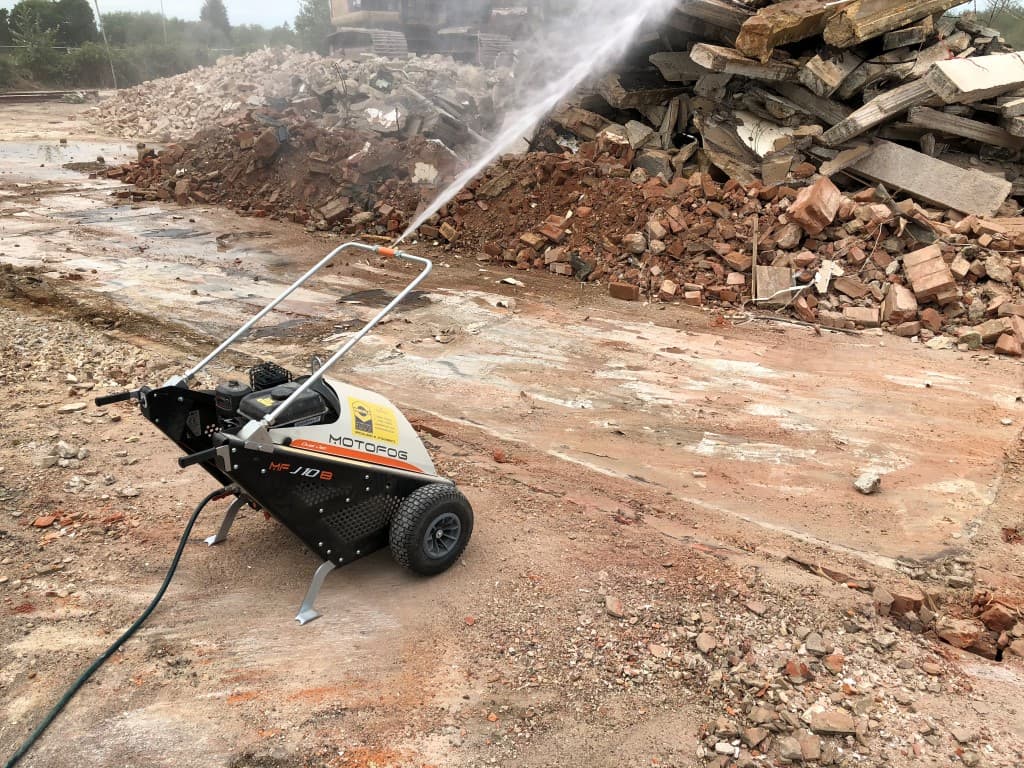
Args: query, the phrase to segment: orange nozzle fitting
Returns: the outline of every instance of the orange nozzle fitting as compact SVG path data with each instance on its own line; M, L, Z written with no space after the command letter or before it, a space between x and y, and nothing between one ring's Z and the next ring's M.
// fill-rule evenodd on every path
M378 247L376 250L379 255L385 257L392 257L396 256L396 250L392 248Z

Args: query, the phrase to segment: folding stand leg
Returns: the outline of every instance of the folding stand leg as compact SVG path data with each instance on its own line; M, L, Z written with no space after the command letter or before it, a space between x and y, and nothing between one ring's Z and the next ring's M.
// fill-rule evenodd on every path
M322 616L313 605L328 574L336 568L335 564L329 561L324 561L317 569L312 579L296 619L302 626Z
M238 511L248 503L244 498L237 498L228 509L217 533L208 537L204 540L210 547L226 540L229 531L234 521Z

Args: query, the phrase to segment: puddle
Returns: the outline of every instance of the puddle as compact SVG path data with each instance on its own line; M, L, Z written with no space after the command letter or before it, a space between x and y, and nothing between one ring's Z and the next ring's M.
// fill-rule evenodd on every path
M177 227L179 228L153 229L140 231L139 235L145 237L168 238L190 238L204 236L211 234L208 230L203 230Z
M64 144L57 142L0 142L0 164L4 168L3 175L16 175L29 172L34 181L66 178L82 179L82 173L61 167L70 163L92 163L102 156L107 164L120 164L137 158L137 151L134 142L110 140L75 141Z
M345 304L355 304L375 308L383 308L398 294L380 289L369 289L350 293L337 299L338 303ZM421 291L412 291L399 306L395 308L394 312L399 313L417 309L423 306L420 302L428 303L432 300L428 292Z

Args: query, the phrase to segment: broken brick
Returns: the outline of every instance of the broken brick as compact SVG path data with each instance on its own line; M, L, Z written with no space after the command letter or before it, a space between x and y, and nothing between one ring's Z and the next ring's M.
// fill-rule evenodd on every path
M995 354L1013 357L1021 357L1022 353L1022 349L1020 341L1016 338L1008 333L1004 333L998 339L995 346Z
M880 315L878 307L845 307L843 310L844 317L865 328L874 328L880 326Z
M609 285L609 295L614 298L626 301L638 301L640 298L640 290L638 286L626 283L616 282L611 282Z
M823 177L812 185L801 190L797 194L795 202L789 207L787 214L791 220L797 223L810 235L817 235L834 221L842 200L842 193L828 177Z

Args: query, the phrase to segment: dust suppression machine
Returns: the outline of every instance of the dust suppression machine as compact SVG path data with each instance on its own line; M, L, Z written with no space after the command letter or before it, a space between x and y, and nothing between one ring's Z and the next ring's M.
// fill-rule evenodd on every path
M319 616L313 604L328 573L388 545L396 561L420 574L435 575L449 568L464 551L473 530L473 513L469 503L451 481L438 476L425 447L405 417L382 395L324 377L327 372L430 274L432 264L428 259L387 248L349 242L335 249L189 371L161 385L97 398L97 406L136 399L143 414L187 454L178 461L182 467L200 465L221 485L198 503L183 531L162 585L140 616L78 676L3 767L15 768L93 674L132 637L159 605L175 573L199 514L211 500L234 497L218 532L206 540L211 545L224 541L238 511L246 506L264 511L284 524L321 559L296 619L303 625ZM262 363L249 370L249 382L224 381L211 390L191 389L192 379L342 252L351 248L419 264L423 268L413 281L324 363L315 360L311 374L298 377L274 363Z
M439 476L422 441L403 414L382 395L325 377L327 372L427 277L433 265L428 259L392 249L350 242L335 249L186 373L171 378L161 386L97 398L97 405L137 399L142 414L187 454L178 460L181 467L199 465L224 486L224 494L236 496L217 533L206 540L210 546L224 541L238 511L247 506L266 512L291 530L321 561L296 618L302 625L320 616L313 605L328 573L388 546L398 563L424 576L441 573L454 563L466 547L474 526L471 505L451 481ZM422 268L417 277L371 320L324 362L315 359L311 374L297 377L276 363L262 363L250 369L248 381L224 380L212 390L190 388L191 380L337 256L345 250L359 250L416 263Z

